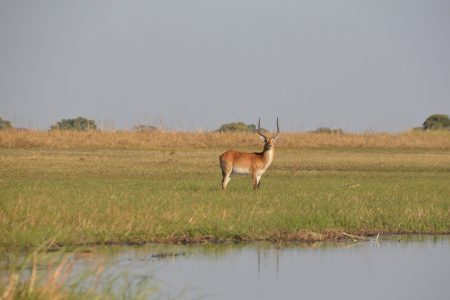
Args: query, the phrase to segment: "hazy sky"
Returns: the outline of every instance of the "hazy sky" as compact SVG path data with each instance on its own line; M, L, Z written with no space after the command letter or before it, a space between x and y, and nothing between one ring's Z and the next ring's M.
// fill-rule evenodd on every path
M17 126L45 129L60 119L81 116L92 118L104 127L129 128L138 123L162 124L172 129L191 130L215 129L225 122L240 121L255 123L260 115L264 127L273 129L278 115L282 130L311 130L320 126L339 127L349 131L402 131L421 124L431 113L450 113L450 1L442 0L347 0L273 1L255 0L67 1L63 0L19 1L0 0L0 117L10 120Z

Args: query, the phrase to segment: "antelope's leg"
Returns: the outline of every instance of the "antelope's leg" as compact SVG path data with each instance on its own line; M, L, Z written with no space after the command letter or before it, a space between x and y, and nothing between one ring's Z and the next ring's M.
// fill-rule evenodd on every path
M257 175L257 188L261 187L260 186L261 180L260 182L262 175Z
M227 185L231 178L230 179L231 174L231 170L229 171L222 170L222 177L223 175L222 184L222 189L225 190L226 190Z
M258 185L258 181L257 177L256 172L253 172L252 175L252 182L254 191L256 189Z

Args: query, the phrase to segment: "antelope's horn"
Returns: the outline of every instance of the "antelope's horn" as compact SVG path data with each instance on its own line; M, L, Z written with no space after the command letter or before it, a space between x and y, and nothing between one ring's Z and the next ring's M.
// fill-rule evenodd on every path
M277 118L276 124L277 128L277 133L276 133L274 137L273 135L273 139L277 138L280 132L278 120L278 116Z
M260 117L258 120L258 126L257 133L262 137L265 139L267 139L267 138L260 130Z

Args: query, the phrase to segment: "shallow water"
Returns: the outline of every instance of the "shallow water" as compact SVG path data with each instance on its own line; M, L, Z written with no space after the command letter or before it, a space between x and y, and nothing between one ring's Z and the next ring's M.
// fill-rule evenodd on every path
M136 286L133 282L140 282L157 288L157 292L151 298L162 299L348 299L450 299L450 236L441 237L381 238L376 242L340 243L325 243L305 245L291 244L279 246L267 243L212 245L149 245L138 247L96 247L91 254L78 258L77 272L92 262L102 260L107 261L105 274L126 274L132 288Z

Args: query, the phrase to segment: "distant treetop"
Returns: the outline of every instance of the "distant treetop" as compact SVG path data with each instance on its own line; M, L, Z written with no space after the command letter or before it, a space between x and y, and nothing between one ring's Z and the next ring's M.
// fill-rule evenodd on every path
M426 119L423 124L423 129L426 130L450 130L450 120L448 115L442 114L433 114Z
M151 125L146 125L141 124L133 126L132 130L135 131L156 131L160 130L160 129L156 127Z
M344 134L344 131L342 129L338 128L334 129L327 127L320 127L315 130L310 132L317 133L334 134Z
M97 130L97 126L94 120L92 120L82 117L77 117L79 118L69 119L63 119L55 124L51 125L50 129L53 130L71 130L80 131Z
M248 124L248 125L242 122L234 122L230 123L227 123L222 125L217 131L222 132L257 132L257 128L256 125L252 124ZM261 131L266 132L267 132L267 130L261 127Z
M11 122L7 120L5 120L0 117L0 130L6 129L10 129L13 128Z

